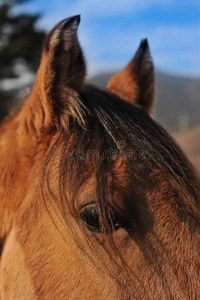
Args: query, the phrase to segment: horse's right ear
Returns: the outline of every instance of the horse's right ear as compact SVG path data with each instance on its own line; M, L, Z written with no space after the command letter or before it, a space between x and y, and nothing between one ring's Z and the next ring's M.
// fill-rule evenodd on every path
M33 124L37 132L43 130L53 127L63 126L67 127L69 122L69 118L74 116L79 122L82 118L81 110L82 110L78 95L84 85L86 70L83 54L77 38L77 30L80 20L80 16L74 16L64 20L57 24L47 37L44 46L40 66L37 73L36 80L31 93L27 102L27 108L30 108L34 115L31 121Z

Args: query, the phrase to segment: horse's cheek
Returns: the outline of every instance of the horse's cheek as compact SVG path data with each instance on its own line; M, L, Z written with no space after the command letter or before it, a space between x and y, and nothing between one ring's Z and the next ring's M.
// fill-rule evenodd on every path
M0 292L1 290L0 299L3 300L12 299L19 300L24 299L29 300L29 299L33 300L36 299L34 289L28 269L25 263L24 255L23 250L20 244L16 238L16 233L14 229L12 229L9 235L8 235L1 259L0 270Z

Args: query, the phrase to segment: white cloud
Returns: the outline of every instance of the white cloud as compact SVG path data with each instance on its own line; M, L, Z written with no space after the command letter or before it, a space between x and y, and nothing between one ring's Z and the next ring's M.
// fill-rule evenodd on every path
M169 5L171 2L171 0L139 0L141 1L125 0L122 1L110 0L78 0L71 8L87 15L100 16L107 16L105 15L114 16L119 14L128 13L133 13L138 11L139 10L143 10L148 8L149 7L154 5L163 6Z
M140 11L147 9L151 7L165 7L173 5L174 0L124 0L120 1L114 0L76 0L72 1L60 0L55 1L53 0L49 0L49 4L46 4L44 9L46 16L41 20L40 25L45 27L49 29L56 23L60 20L65 18L68 16L76 14L80 14L84 15L84 18L97 17L102 17L111 16L109 17L117 16L121 16L124 14L134 14ZM18 13L23 11L31 13L36 12L40 12L40 8L43 7L46 2L38 3L39 0L32 2L28 2L17 7L13 11L14 13ZM181 1L184 2L184 0Z

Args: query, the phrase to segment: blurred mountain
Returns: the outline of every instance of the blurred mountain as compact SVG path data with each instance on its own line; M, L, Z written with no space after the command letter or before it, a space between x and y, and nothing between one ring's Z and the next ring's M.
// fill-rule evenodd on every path
M155 117L163 126L169 130L184 130L193 126L200 123L200 78L197 79L171 76L157 72L156 76L157 86L157 91Z
M156 103L154 116L157 121L162 124L165 129L172 132L179 131L183 131L188 129L200 123L200 78L190 78L174 76L168 75L160 72L156 72ZM104 74L100 74L94 77L89 79L88 82L94 84L103 88L105 88L109 79L113 76L113 73L106 73ZM0 117L3 117L5 114L4 102L0 102ZM6 103L6 107L12 108L13 104L17 101L11 101L11 99L7 99ZM1 98L1 92L0 95Z
M199 123L200 123L200 79L181 77L168 75L160 72L156 72L156 98L155 115L155 119L165 127L169 131L185 130ZM108 80L112 77L113 73L106 73L104 74L100 74L90 79L89 82L104 88L107 84Z
M181 147L190 160L198 171L200 172L200 125L198 125L196 126L191 128L185 131L173 133L173 136L177 142Z

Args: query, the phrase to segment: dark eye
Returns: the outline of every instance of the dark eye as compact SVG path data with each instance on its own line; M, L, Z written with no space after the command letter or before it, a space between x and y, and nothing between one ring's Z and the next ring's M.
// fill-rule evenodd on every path
M84 223L89 230L95 232L101 232L100 228L99 219L99 215L96 209L97 208L93 208L89 207L91 208L85 208L82 214L81 213L81 217Z
M99 218L99 214L97 209L95 208L97 207L85 207L82 213L81 212L81 217L85 226L91 231L100 233L101 231ZM112 225L110 223L108 219L108 226L109 226L111 230L116 230L120 228L121 227L125 229L127 229L131 227L131 223L124 219L120 217L116 217L116 216L113 218Z

